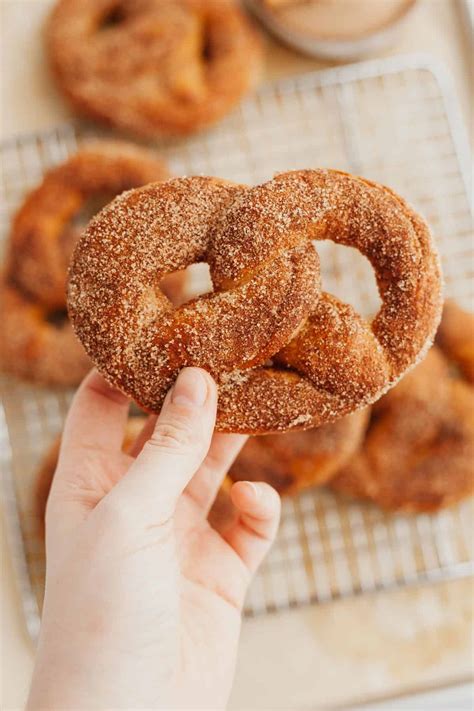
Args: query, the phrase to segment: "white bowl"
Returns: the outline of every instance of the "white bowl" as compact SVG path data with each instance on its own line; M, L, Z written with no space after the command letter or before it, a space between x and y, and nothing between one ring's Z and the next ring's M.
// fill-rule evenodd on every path
M277 12L273 12L260 0L245 0L248 7L266 28L280 40L299 51L312 56L330 60L353 60L385 50L395 43L404 24L416 5L417 0L412 0L395 20L378 30L353 38L328 39L320 38L308 32L307 34L290 28L282 21Z

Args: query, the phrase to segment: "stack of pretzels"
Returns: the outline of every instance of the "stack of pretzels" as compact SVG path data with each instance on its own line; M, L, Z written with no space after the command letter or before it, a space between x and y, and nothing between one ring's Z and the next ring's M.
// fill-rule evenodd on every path
M72 325L89 356L109 382L134 399L145 411L159 411L166 393L182 367L192 365L206 368L219 383L217 429L258 434L311 428L333 421L375 401L425 354L432 341L441 313L441 280L439 263L427 225L393 190L335 170L304 170L280 174L265 184L252 188L206 177L177 178L124 193L103 209L91 222L74 249L69 275L68 307ZM352 307L320 289L318 255L311 241L325 238L357 249L372 262L383 306L369 324ZM214 291L175 308L158 287L163 277L197 262L208 263Z
M90 361L74 334L67 319L66 300L66 282L68 265L73 248L88 219L98 208L97 201L105 203L124 190L168 177L164 164L147 151L123 142L94 141L86 144L65 162L47 172L41 184L28 195L14 218L7 248L6 264L0 286L0 305L3 321L0 333L0 359L2 368L17 375L43 383L65 385L73 385L79 382L91 366Z

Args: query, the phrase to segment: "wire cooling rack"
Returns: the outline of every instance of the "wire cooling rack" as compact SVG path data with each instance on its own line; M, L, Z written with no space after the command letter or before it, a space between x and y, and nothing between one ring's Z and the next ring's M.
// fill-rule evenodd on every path
M258 183L283 170L318 166L342 169L391 185L417 207L431 223L442 256L447 292L472 309L474 264L466 160L469 154L451 85L443 70L426 57L401 57L373 61L301 76L272 85L252 97L215 129L185 142L166 142L159 145L174 174L208 174L248 183ZM284 501L282 522L277 542L250 590L245 608L250 615L394 587L467 575L472 572L472 502L467 502L436 515L390 516L372 506L344 500L323 489L316 489ZM37 636L44 575L44 551L38 536L32 496L34 477L40 458L61 428L71 393L37 388L5 377L2 382L3 409L0 414L2 477L9 536L29 630L33 637ZM1 216L2 235L6 234L10 218L26 190L38 182L46 168L64 159L81 142L84 130L65 126L43 133L15 139L2 145ZM324 287L348 301L365 314L373 313L379 303L374 279L368 263L355 250L319 242Z

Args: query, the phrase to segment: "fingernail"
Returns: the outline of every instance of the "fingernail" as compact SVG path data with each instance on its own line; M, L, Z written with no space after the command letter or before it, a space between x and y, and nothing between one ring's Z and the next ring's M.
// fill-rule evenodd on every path
M257 501L260 497L261 490L260 489L255 483L248 481L244 481L246 482L243 482L246 486L250 494L251 491L251 496Z
M185 368L180 372L172 390L171 397L171 402L175 404L196 407L201 407L206 403L208 392L208 385L204 375L196 368Z

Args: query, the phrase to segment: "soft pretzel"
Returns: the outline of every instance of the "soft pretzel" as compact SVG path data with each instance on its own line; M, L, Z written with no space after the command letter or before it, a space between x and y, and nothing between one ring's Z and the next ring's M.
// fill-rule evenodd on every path
M465 379L474 385L474 314L468 312L463 309L452 299L445 301L441 323L436 335L436 341L449 358L453 360L461 371Z
M13 220L7 257L7 270L14 278L19 287L49 309L60 309L65 307L65 289L67 269L73 247L81 231L81 226L75 222L83 209L89 207L97 212L99 205L91 205L91 200L101 199L107 202L122 191L168 177L168 173L163 163L148 151L123 142L90 141L63 163L48 171L39 186L28 195Z
M21 377L43 383L67 386L79 383L91 367L91 363L81 344L76 337L68 320L65 308L61 311L50 311L25 295L5 279L0 284L0 310L3 320L0 332L0 364L2 369Z
M258 433L315 427L338 418L376 400L427 350L438 322L441 305L439 263L426 225L400 198L386 188L335 171L319 170L286 173L265 184L251 189L208 178L178 179L128 192L106 207L92 222L74 252L69 280L69 311L74 328L87 351L103 374L147 410L158 411L165 395L181 367L191 365L206 367L219 382L218 429ZM366 323L352 308L326 293L319 296L318 261L310 240L327 238L357 248L373 262L383 303L372 324ZM174 310L156 287L162 275L197 261L208 261L215 291Z
M259 37L234 0L80 0L60 0L54 9L47 28L47 44L52 67L59 87L78 111L95 119L137 134L152 136L158 133L186 134L211 124L228 112L255 82L260 73L262 55Z
M321 485L328 481L349 459L361 443L368 419L369 412L367 407L339 420L307 431L255 437L250 438L229 471L229 477L234 480L266 481L282 494L293 495L309 487Z
M375 405L364 442L360 449L329 483L332 489L353 497L369 499L385 509L411 512L434 511L453 504L474 493L474 389L463 381L453 378L448 362L437 348L433 347L423 362Z

